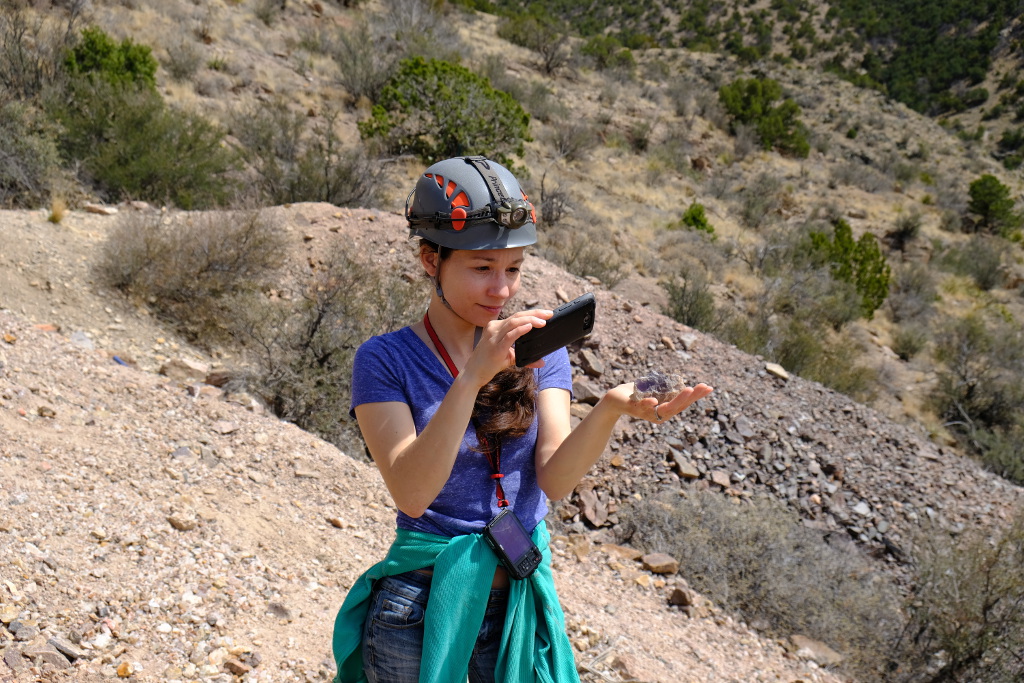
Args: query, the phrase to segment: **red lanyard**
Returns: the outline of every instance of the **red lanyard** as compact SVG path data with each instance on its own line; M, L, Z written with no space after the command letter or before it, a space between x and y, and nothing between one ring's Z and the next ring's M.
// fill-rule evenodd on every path
M478 438L484 448L484 453L493 472L490 477L495 480L497 503L499 508L506 508L509 504L505 496L501 482L504 475L500 472L500 443L492 443L490 439L478 432ZM429 336L454 378L458 376L458 370L430 323L428 315L424 315L424 323Z

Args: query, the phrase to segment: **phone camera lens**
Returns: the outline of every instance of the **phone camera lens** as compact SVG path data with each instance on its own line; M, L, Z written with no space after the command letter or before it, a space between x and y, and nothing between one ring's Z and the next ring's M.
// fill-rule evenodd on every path
M584 320L584 326L585 328L589 328L592 324L592 318L590 314L589 313L585 315Z

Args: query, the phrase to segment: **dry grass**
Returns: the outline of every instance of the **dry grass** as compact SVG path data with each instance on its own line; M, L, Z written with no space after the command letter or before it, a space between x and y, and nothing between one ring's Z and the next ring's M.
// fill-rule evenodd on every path
M51 200L48 221L55 224L60 224L65 216L68 209L66 201L61 196L54 196Z

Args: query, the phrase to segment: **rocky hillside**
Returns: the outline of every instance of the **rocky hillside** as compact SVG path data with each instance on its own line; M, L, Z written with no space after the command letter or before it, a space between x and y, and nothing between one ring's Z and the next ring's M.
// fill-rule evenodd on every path
M321 680L330 676L329 627L346 588L368 563L381 556L391 537L394 511L379 478L360 453L346 453L267 414L251 398L210 385L234 360L199 353L128 302L97 287L89 267L117 217L74 212L56 226L41 212L0 213L4 244L0 259L0 487L6 505L0 524L4 674L18 680L97 680L114 675L134 680ZM650 303L649 292L628 281L616 290L603 290L536 257L529 260L522 302L547 305L595 289L600 311L595 334L573 354L578 416L586 412L591 394L656 370L710 383L717 391L689 413L662 426L624 422L594 471L571 498L554 505L556 575L585 680L704 681L834 681L820 666L835 663L827 649L816 651L799 636L779 642L764 639L688 588L685 578L621 542L617 514L626 499L705 488L740 500L764 493L789 503L816 529L862 540L861 547L898 557L906 532L926 517L950 528L999 524L1022 492L925 439L921 431L893 423L872 410L663 317ZM350 244L383 268L412 269L400 216L383 212L339 210L329 205L299 205L272 210L287 228L296 263L337 241Z

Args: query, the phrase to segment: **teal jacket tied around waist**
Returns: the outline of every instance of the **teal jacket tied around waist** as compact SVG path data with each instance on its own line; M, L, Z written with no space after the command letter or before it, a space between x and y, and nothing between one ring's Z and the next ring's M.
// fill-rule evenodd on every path
M398 529L396 538L384 560L371 567L353 585L336 618L333 639L333 650L338 669L336 683L366 682L362 664L361 640L373 582L379 578L433 566L433 577L424 622L424 637L419 683L460 683L466 680L470 658L482 623L498 559L480 533L449 537ZM550 565L549 535L543 521L533 532L533 541L542 552L543 561L536 571L526 580L511 580L507 612L496 672L496 683L563 683L578 682L572 649L566 634L564 618L555 590Z

